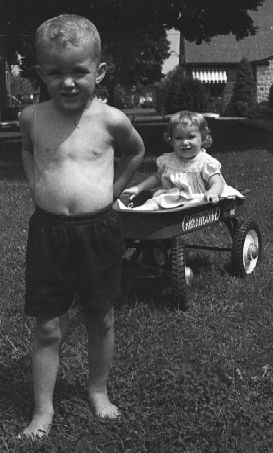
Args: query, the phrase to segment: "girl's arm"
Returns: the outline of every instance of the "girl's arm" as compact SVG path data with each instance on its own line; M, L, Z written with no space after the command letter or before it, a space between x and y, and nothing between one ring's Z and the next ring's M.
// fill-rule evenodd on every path
M219 175L218 173L211 176L208 181L210 189L205 193L205 197L206 201L210 202L215 203L219 202L219 199L224 187L224 183L223 179L220 174Z
M158 187L161 183L161 178L158 172L157 172L153 175L152 175L137 185L127 189L125 189L123 193L127 193L132 195L132 199L133 198L138 194L143 191L149 190L153 188Z

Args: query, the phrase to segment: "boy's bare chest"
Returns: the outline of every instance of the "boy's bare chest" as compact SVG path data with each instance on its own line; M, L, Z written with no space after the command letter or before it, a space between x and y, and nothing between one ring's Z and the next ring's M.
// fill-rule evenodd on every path
M73 128L57 127L57 125L46 129L44 128L37 134L35 142L36 144L35 149L39 156L43 160L59 162L68 160L87 161L96 159L109 153L112 148L112 138L108 132L105 129L97 127L78 126L76 123Z

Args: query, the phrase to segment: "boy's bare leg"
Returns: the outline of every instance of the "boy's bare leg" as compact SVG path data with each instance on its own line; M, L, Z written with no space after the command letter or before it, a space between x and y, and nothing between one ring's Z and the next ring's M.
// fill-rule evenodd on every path
M51 319L45 319L37 318L34 332L33 341L32 371L33 381L34 398L35 406L31 422L25 429L20 436L24 435L33 438L41 438L49 433L53 419L54 410L53 407L53 395L59 364L59 352L61 344L68 330L68 315L67 314Z
M109 401L107 389L107 382L114 349L114 312L112 308L103 316L85 317L86 326L88 334L89 377L88 392L89 401L97 416L104 418L117 418L120 414L118 408Z

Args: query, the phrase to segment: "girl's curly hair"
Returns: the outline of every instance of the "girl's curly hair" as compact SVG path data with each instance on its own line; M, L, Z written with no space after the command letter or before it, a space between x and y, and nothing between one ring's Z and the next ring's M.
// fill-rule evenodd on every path
M213 141L210 130L208 127L207 122L203 115L197 112L188 111L180 111L176 113L171 116L167 128L167 135L169 140L172 138L174 130L178 124L182 124L186 126L196 125L201 133L202 141L202 147L207 148L211 145Z

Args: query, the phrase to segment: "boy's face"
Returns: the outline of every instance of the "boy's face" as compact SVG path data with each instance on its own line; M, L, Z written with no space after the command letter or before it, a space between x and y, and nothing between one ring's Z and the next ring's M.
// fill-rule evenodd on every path
M42 49L39 56L39 61L40 65L36 68L40 76L45 83L55 105L62 110L69 112L76 112L84 110L87 104L92 98L95 88L95 84L100 82L103 78L106 70L105 62L97 66L97 62L94 56L94 50L91 44L87 44L82 46L70 46L65 48L55 45L47 49Z
M179 157L186 159L190 159L196 156L200 151L202 144L202 138L198 126L194 125L185 125L181 123L175 127L171 141L175 154Z

